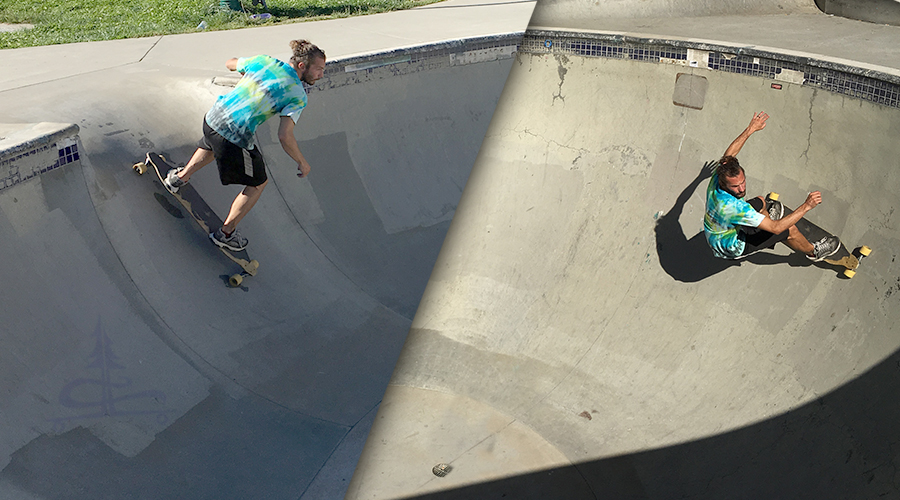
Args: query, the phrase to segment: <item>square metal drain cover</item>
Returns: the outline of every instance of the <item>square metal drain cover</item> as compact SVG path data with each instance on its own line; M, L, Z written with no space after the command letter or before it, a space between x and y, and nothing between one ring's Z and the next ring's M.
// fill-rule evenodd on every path
M707 78L685 73L677 73L673 101L675 105L686 107L699 110L703 108L706 94L709 84Z

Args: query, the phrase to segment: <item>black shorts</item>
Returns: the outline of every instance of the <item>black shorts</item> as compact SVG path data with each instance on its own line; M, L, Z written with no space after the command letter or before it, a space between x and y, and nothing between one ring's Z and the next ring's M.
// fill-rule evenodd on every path
M787 240L790 231L786 230L779 234L774 234L757 228L747 227L741 227L737 236L745 242L745 248L742 254L744 256L754 253L765 248L772 248L776 243ZM761 200L755 198L747 202L757 210L762 208Z
M261 152L258 146L250 150L246 150L224 138L210 127L204 117L203 128L203 137L198 143L199 148L212 151L216 159L220 178L223 185L238 184L249 186L258 186L264 183L267 179L265 163Z
M741 256L745 256L765 248L772 248L776 243L787 240L790 231L786 230L779 234L775 234L756 228L742 228L739 232L739 238L744 240L746 246Z

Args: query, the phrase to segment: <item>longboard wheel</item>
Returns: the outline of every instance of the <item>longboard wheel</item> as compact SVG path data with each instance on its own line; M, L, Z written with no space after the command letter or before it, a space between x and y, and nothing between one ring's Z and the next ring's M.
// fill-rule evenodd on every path
M779 194L775 192L771 192L768 196L768 199L775 201L777 201L779 198Z
M249 263L247 271L252 275L256 275L255 274L259 267L259 262L254 259L249 262Z
M235 274L229 277L229 285L232 287L239 287L243 280L243 276L240 274Z
M872 250L870 247L863 245L860 249L860 254L864 256L869 256Z
M851 279L855 276L856 272L856 271L850 269L846 269L843 274L848 278L852 278Z
M147 172L148 167L147 167L146 163L140 162L142 163L137 163L133 165L132 169L140 175L142 175Z

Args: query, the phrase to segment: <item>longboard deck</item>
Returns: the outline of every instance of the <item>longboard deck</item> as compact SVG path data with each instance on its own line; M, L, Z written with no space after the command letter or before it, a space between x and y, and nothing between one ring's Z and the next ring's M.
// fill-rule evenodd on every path
M841 241L838 251L834 254L822 260L830 264L843 267L847 269L854 270L859 266L859 261L857 257L850 252ZM803 218L801 218L796 225L798 229L811 243L818 241L822 238L831 235L816 225ZM792 213L786 206L785 208L785 214Z
M865 245L849 251L841 240L840 246L837 252L822 261L839 268L837 271L847 278L852 278L855 274L855 270L859 267L861 259L869 255L871 249ZM804 217L799 220L796 224L797 229L812 243L819 241L824 237L829 237L833 235L810 221ZM782 204L784 211L783 217L793 213L793 210ZM778 193L770 193L767 198L774 200L778 199ZM752 204L756 209L756 204Z
M829 264L851 270L855 270L859 265L859 258L850 252L842 241L837 252L822 260ZM826 237L834 236L804 217L799 220L796 224L797 228L812 244ZM784 205L784 216L791 214L793 210Z
M169 193L188 211L204 232L208 235L223 225L222 221L208 205L194 188L189 183L179 188L177 193ZM211 244L219 250L231 260L241 267L241 273L230 276L229 281L230 286L237 286L241 284L244 275L253 276L257 273L259 265L258 261L250 259L246 249L239 251L234 251L219 247L211 242ZM155 171L159 179L162 183L169 170L173 168L165 159L156 153L149 152L143 164L135 164L133 168L141 175L146 170L140 166L148 167Z

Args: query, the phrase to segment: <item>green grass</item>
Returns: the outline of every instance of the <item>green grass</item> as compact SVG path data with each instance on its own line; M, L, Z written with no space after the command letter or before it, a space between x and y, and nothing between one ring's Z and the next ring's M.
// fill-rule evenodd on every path
M255 26L279 24L309 20L356 16L410 8L431 3L438 0L267 0L268 9L252 5L252 0L243 0L244 12L221 7L218 0L0 0L0 23L18 24L25 23L34 25L33 29L10 32L0 32L0 49L164 35L200 31L197 27L201 21L207 21L207 31L233 29ZM263 12L272 13L272 19L262 22L249 19L250 14Z

